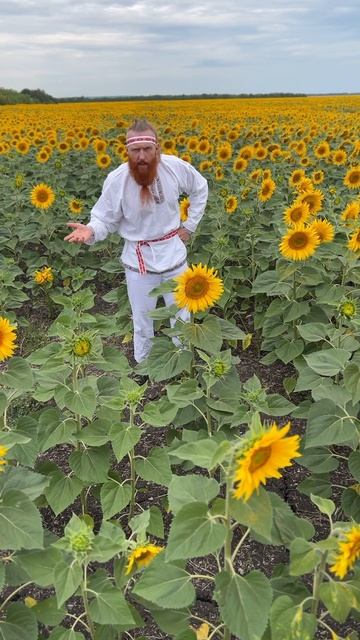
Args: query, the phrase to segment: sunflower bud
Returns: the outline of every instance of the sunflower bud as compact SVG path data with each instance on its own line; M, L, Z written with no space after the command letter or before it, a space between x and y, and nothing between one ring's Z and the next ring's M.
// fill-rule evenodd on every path
M86 337L80 337L74 341L72 350L74 354L75 355L79 357L83 357L89 354L91 350L91 344L90 340Z
M87 552L91 550L92 546L92 541L90 535L86 533L78 533L70 536L70 544L71 548L74 552L81 553Z
M217 360L212 363L211 368L211 372L214 376L219 378L223 376L229 372L230 370L230 366L221 360Z
M350 300L348 300L343 302L340 306L339 310L341 315L346 318L349 319L355 316L357 312L357 310L356 306L354 302Z

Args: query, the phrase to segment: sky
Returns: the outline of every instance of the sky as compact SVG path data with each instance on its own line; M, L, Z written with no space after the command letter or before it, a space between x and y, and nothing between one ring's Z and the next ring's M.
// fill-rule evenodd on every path
M174 95L212 93L260 93L285 92L318 94L335 93L355 93L360 91L360 0L178 0L2 0L0 4L0 86L17 90L39 88L56 97L85 96L89 97L108 96Z

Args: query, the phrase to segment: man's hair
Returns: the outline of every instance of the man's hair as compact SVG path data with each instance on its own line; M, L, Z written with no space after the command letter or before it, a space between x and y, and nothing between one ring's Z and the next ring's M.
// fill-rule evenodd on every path
M141 133L147 130L151 130L153 133L156 139L158 139L157 132L153 125L149 123L146 119L135 119L131 126L127 129L127 134L131 131L138 132L136 133Z

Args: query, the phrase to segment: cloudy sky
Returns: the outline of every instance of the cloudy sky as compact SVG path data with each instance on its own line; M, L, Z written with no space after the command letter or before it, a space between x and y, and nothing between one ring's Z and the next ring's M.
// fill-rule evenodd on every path
M360 0L106 0L2 0L0 6L0 86L17 90L41 88L56 97L73 96L114 96L164 94L299 92L310 93L360 92Z

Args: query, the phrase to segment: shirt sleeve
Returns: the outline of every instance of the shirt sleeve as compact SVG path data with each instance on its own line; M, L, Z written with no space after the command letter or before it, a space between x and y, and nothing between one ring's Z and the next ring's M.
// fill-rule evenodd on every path
M190 201L190 205L188 211L188 219L181 225L191 232L195 231L204 213L208 196L208 186L207 181L191 164L180 159L178 159L180 166L180 170L181 182L180 186L184 193L188 195Z
M87 244L93 244L96 242L104 240L110 233L114 233L118 231L120 221L122 217L122 212L121 207L118 202L115 202L114 194L112 192L111 183L107 177L104 183L101 195L91 210L91 216L88 225L93 231L93 237L89 240Z

